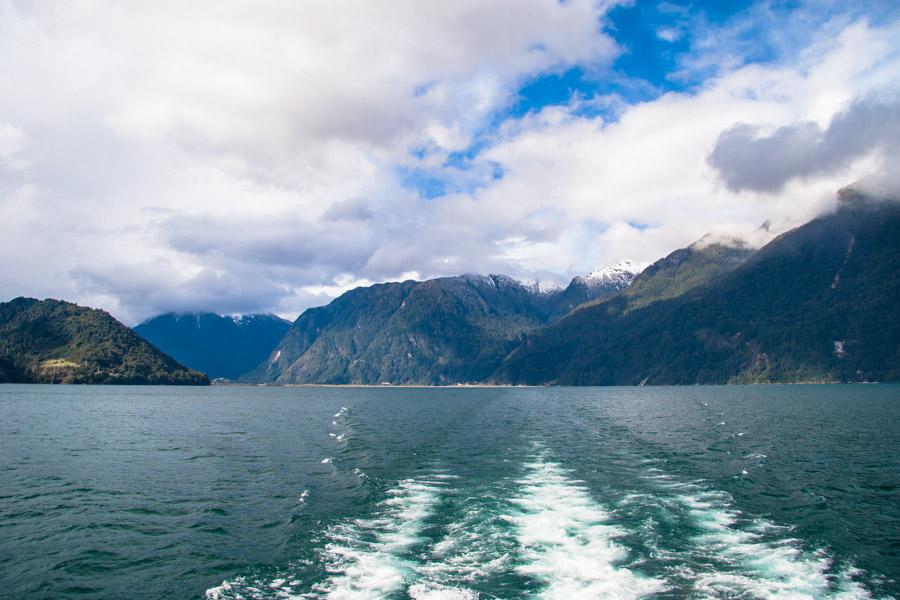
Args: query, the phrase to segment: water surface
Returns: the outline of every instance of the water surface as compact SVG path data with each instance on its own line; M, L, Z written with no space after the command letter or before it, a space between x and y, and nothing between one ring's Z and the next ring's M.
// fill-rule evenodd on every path
M750 386L666 388L417 389L379 388L180 388L5 386L0 389L0 593L8 598L450 598L841 598L898 597L900 588L900 386Z

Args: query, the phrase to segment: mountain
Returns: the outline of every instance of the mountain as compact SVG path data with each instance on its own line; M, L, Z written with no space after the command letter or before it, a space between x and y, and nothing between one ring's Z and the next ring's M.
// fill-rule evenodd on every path
M210 382L204 374L188 369L150 344L106 312L52 299L41 301L29 298L17 298L9 302L0 303L0 382L44 383L152 384L205 385Z
M443 384L481 381L489 377L525 335L546 325L578 304L619 292L627 275L617 272L611 279L573 280L566 289L544 290L535 285L526 285L504 275L466 275L428 280L380 284L349 291L326 306L307 310L300 316L268 359L242 380L284 383L402 383Z
M720 237L707 235L686 248L679 249L652 264L639 274L623 292L623 297L620 304L626 312L660 301L678 297L691 290L706 284L720 276L733 270L745 262L756 250L745 241L738 238Z
M629 260L624 260L612 265L595 270L586 276L576 276L566 288L552 297L551 321L561 317L580 305L590 302L595 302L609 298L625 290L638 275L641 271L641 266Z
M146 320L135 327L134 331L151 343L190 368L205 372L209 377L235 379L254 368L269 355L290 327L290 322L269 314L262 314L232 317L209 313L180 314L168 313Z
M499 368L493 379L511 383L587 385L829 381L900 381L900 203L874 200L850 189L842 191L838 210L779 236L747 259L735 254L726 245L711 244L697 254L697 248L678 251L647 269L622 296L578 310L529 337ZM721 255L705 266L703 257L712 257L710 250Z

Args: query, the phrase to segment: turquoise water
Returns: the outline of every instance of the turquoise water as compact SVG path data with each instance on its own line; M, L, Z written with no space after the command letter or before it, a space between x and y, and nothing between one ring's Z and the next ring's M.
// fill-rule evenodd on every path
M900 386L750 386L670 388L416 389L214 387L209 389L22 386L0 386L0 596L7 598L605 598L859 598L900 596Z

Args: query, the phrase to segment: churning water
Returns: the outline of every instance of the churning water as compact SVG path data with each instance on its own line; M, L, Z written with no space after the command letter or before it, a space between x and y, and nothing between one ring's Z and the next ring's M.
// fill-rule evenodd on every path
M420 599L561 598L879 598L900 596L900 386L749 386L676 388L480 389L212 387L207 389L20 386L0 386L0 596L12 598L245 598Z

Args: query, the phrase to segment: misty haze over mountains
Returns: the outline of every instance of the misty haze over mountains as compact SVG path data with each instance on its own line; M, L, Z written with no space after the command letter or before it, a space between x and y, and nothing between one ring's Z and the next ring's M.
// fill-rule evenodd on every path
M0 0L0 599L144 598L227 600L749 599L900 598L900 0L161 0Z

